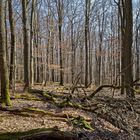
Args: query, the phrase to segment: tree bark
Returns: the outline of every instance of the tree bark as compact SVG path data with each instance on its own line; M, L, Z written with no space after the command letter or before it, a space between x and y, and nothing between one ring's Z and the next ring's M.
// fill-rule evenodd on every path
M89 67L88 60L89 57L88 52L88 48L89 50L88 43L88 33L89 23L88 8L90 4L90 0L85 0L85 88L88 84L88 67L89 69L88 65Z
M125 0L125 37L124 35L125 39L125 43L124 50L125 48L124 55L125 71L125 76L124 80L125 78L126 92L126 96L129 98L133 98L134 96L134 91L132 90L133 84L133 78L132 69L133 65L132 60L132 50L133 34L133 23L132 8L132 0Z
M62 53L62 18L63 14L62 16L63 5L63 1L59 0L58 1L58 23L59 37L59 50L60 64L60 85L63 85L63 75L64 77L63 68Z
M10 102L9 87L8 69L6 58L6 52L5 39L5 35L4 26L5 28L4 21L4 0L1 0L0 3L0 67L1 83L1 96L2 104L3 106L12 104Z
M32 0L31 8L31 12L30 27L30 80L31 88L34 84L34 63L33 48L33 44L34 46L33 41L33 26L35 14L34 16L35 8L35 6L36 0Z
M124 0L119 0L118 3L118 8L120 21L121 23L120 22L121 26L121 49L120 47L121 53L121 86L122 86L121 90L121 94L124 94L125 89L124 86L125 85L124 80L124 72L125 68L124 61L124 49L125 41L124 37L125 31L124 33L125 21L125 9Z
M27 1L26 0L22 0L22 15L23 29L23 35L24 49L24 79L25 85L24 90L28 89L29 87L29 47L28 38L27 23L27 14L26 16L27 11L26 7L27 5Z
M15 49L16 45L15 34L15 29L13 15L12 0L8 0L8 4L9 14L9 21L10 25L11 37L11 46L10 61L10 72L9 77L10 87L11 87L15 86L13 85L15 80Z

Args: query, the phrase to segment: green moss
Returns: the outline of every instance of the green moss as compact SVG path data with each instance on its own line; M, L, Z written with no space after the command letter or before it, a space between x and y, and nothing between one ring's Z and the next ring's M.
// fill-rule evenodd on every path
M4 89L3 89L1 98L2 106L3 107L7 106L11 106L10 96L9 89L9 82L7 81L4 83L6 84Z
M35 115L25 112L18 112L18 111L13 114L18 115L24 117L33 117Z
M29 94L16 94L15 97L17 99L23 99L28 100L41 101L41 99L33 96Z
M43 92L42 95L47 99L55 102L56 100L54 96L53 98L53 96L48 94L47 92Z
M2 107L3 108L5 108L7 106L11 106L12 105L10 99L11 98L3 98L5 99L1 99Z
M93 130L93 128L92 128L90 123L85 120L84 117L80 116L76 117L75 117L70 121L74 124L72 125L75 125L84 129L89 130Z
M7 82L6 87L5 91L6 89L5 98L5 102L7 106L10 106L11 104L10 98L9 87L9 81L7 79L6 84Z
M41 109L33 108L24 108L25 111L29 111L38 113L42 114L46 114L46 111Z
M65 107L74 107L80 109L87 110L87 108L82 105L78 103L72 103L71 101L67 100L64 101L60 103L59 104L58 106L62 108Z
M71 101L66 100L62 102L57 106L61 107L61 108L69 106L67 107L73 107L73 103L69 102Z

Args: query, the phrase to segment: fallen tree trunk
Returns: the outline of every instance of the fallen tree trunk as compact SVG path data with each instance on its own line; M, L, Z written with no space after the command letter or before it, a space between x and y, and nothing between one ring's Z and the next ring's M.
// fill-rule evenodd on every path
M34 117L36 113L37 114L43 116L47 115L53 117L63 118L66 122L70 120L66 120L68 119L72 119L76 117L77 116L69 115L71 114L61 113L55 113L43 110L44 109L32 108L28 107L30 108L21 108L17 109L16 107L16 109L12 108L0 108L1 110L10 112L11 113L16 115L20 115L26 117L30 117L28 116L33 117ZM85 121L91 121L91 119L85 119Z
M92 92L90 96L89 94L89 98L88 96L87 99L93 98L96 94L104 88L108 88L119 89L121 88L121 86L109 85L102 85L98 87L97 88L97 89Z

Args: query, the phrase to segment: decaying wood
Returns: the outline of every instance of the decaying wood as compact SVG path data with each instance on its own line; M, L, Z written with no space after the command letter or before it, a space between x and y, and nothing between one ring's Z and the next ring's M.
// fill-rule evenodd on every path
M100 91L104 88L108 88L119 89L121 88L121 86L107 85L102 85L98 87L96 87L98 88L94 90L88 98L89 99L91 99L93 97Z
M63 120L67 122L68 121L70 121L66 119L71 119L77 117L69 114L63 113L55 113L51 112L36 108L0 108L0 110L7 111L13 114L18 115L25 117L35 117L35 114L43 116L47 115L53 117L63 118ZM91 121L91 119L85 119L85 121Z
M52 102L55 106L63 108L64 107L69 107L77 109L86 111L92 113L99 118L103 119L107 122L111 123L114 126L120 129L126 131L124 132L132 133L132 132L134 128L129 122L128 120L125 120L125 115L127 114L123 112L129 112L133 114L133 116L137 118L136 115L139 114L139 103L138 99L132 100L131 101L124 99L117 99L109 97L101 97L93 96L97 93L104 88L110 88L119 89L120 87L121 86L107 85L103 85L99 87L87 98L92 98L92 100L87 100L76 102L71 98L67 100L65 97L65 99L61 98L61 95L52 95L55 93L47 92L46 92L42 90L32 90L31 92L40 94L44 96L44 98L47 98L49 96L45 97L44 94L44 93L49 95ZM21 110L24 112L25 112L25 116L30 112L34 114L46 115L50 115L53 117L57 117L66 119L74 117L75 116L67 115L69 114L54 113L42 110L36 110L28 108L25 108ZM51 98L53 97L54 99L52 100Z
M103 119L108 122L112 124L114 126L128 133L133 133L133 128L132 124L129 123L129 120L125 120L125 115L127 114L123 112L129 112L133 114L133 117L137 118L137 114L139 109L139 105L135 104L139 102L138 100L133 101L129 101L121 99L117 99L106 97L103 98L99 97L95 98L94 96L94 103L88 106L88 104L86 107L86 102L77 106L74 103L72 106L72 102L66 105L65 107L69 106L70 107L76 108L93 113L95 115L99 118Z
M87 97L85 98L90 100L91 99L99 92L104 88L110 88L117 89L121 89L122 87L122 86L108 85L102 85L98 87ZM133 88L133 87L128 87L130 88L136 93L140 93Z

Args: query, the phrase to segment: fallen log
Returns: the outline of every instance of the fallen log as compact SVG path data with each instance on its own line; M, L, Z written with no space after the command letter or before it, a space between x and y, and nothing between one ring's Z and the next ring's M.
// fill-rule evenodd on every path
M44 109L41 109L29 107L30 108L0 108L0 109L4 111L8 111L8 112L16 115L20 115L24 117L30 117L28 116L33 117L35 116L35 114L43 116L47 115L52 117L63 118L65 122L70 121L66 119L72 119L76 117L77 116L70 115L72 114L62 113L55 113L43 110ZM92 120L90 119L85 119L85 121L89 121L88 122Z
M87 99L91 99L92 98L100 91L104 88L108 88L119 89L121 88L121 86L109 85L102 85L98 87L96 87L98 88L94 90L91 94L91 95L88 96Z
M29 93L34 94L36 94L39 98L40 96L46 99L45 100L47 99L48 100L54 101L55 98L66 98L70 95L66 95L68 94L63 92L64 95L59 95L54 92L50 91L52 92L46 90L36 89L31 89L30 88Z

